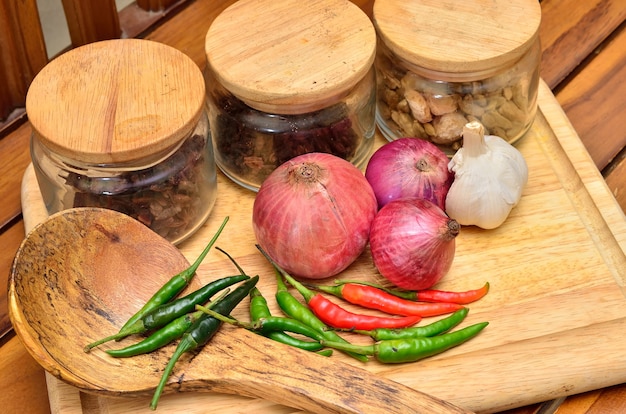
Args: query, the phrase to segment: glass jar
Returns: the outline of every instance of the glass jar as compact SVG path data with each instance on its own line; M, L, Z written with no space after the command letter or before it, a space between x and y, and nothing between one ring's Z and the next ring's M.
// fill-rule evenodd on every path
M451 156L462 144L462 128L468 122L477 121L483 124L486 134L497 135L512 143L520 139L532 125L536 114L541 52L538 33L542 10L537 0L471 0L454 3L453 7L446 2L430 0L388 0L374 2L373 16L378 38L376 63L378 87L377 114L377 125L387 139L392 140L405 136L414 136L430 140Z
M144 40L126 39L93 43L67 52L51 62L35 77L27 96L26 109L32 126L31 155L39 187L49 214L68 208L87 206L109 208L133 217L173 243L180 243L203 225L212 210L217 194L217 171L214 159L209 124L204 102L204 80L198 66L184 54L166 45Z
M325 152L344 158L360 168L364 166L372 148L375 129L376 88L374 63L376 44L375 30L368 16L353 3L339 0L314 1L303 3L298 0L271 2L260 0L240 0L218 15L207 32L205 48L207 59L205 73L206 97L217 165L233 182L256 192L264 180L277 166L294 157L308 152Z

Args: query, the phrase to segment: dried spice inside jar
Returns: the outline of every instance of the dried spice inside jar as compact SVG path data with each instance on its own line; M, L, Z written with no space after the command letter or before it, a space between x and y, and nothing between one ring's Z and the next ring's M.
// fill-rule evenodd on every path
M67 176L66 184L75 189L73 207L100 207L112 209L126 214L138 220L166 239L175 240L183 235L198 222L198 217L204 214L207 201L203 195L208 192L204 188L210 177L205 177L205 150L207 143L202 135L193 135L184 142L181 147L165 160L151 167L145 169L119 173L113 176L101 177L92 177L71 171Z
M424 138L446 149L456 151L461 147L463 126L469 122L478 121L484 126L488 134L500 136L509 142L514 142L523 135L530 126L535 115L536 92L539 78L538 69L533 71L518 70L514 68L482 80L446 82L427 78L392 62L388 56L379 55L378 90L378 116L387 129L386 134L396 138L404 136L414 136Z
M237 175L238 179L259 185L267 175L284 162L299 155L312 152L329 153L348 160L353 158L363 138L355 131L345 103L341 102L321 110L303 114L293 115L270 114L253 109L231 94L222 93L214 96L215 107L210 108L213 118L211 122L217 160L221 167Z

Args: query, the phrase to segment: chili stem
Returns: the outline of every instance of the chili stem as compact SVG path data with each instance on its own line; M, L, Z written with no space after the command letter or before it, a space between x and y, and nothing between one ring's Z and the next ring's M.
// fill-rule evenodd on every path
M239 320L226 316L214 311L207 307L200 305L196 305L196 310L200 311L221 321L232 325L249 329L251 325L244 322L240 322Z
M198 345L190 335L185 335L177 347L165 368L159 383L156 389L150 404L151 410L156 410L159 398L175 365L180 357L185 353L198 347Z
M218 246L216 246L215 249L221 252L229 258L229 259L234 265L237 268L241 275L246 275L245 271L241 268L241 267L231 255L227 252Z
M274 316L269 316L258 319L250 323L246 323L233 318L227 317L203 306L197 304L196 309L202 311L215 318L223 322L247 329L255 332L262 333L285 331L304 335L319 342L324 338L323 334L304 324L294 319Z

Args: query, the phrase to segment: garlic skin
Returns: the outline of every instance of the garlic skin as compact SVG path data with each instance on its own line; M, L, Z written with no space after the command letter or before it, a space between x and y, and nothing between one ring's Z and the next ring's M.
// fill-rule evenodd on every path
M447 168L455 174L455 178L446 198L446 213L462 225L475 225L484 229L493 229L499 227L508 217L512 209L520 200L522 191L528 180L528 168L524 157L517 149L500 137L491 135L484 136L484 127L478 122L470 122L463 127L463 145L452 158Z

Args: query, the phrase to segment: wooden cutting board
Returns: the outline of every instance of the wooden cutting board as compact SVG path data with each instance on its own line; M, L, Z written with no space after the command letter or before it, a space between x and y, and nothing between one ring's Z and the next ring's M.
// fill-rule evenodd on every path
M491 323L476 339L443 354L416 363L391 366L370 362L363 366L373 374L383 376L472 411L494 412L626 382L626 348L622 344L626 321L625 287L626 283L626 218L548 87L542 83L540 87L538 116L531 130L518 144L529 165L529 181L520 203L502 227L488 231L465 226L457 240L457 252L451 271L436 287L449 290L464 290L480 287L487 280L491 286L490 293L480 301L470 305L470 313L463 325L486 320ZM179 247L187 258L193 261L227 214L231 218L217 244L234 256L248 273L261 275L260 288L276 314L280 313L273 299L275 288L273 271L256 249L251 220L254 193L235 185L219 174L217 202L206 226ZM161 412L294 413L298 410L260 399L206 392L164 395L159 406ZM86 394L48 375L48 386L52 413L86 414L150 412L147 398L107 398ZM26 229L30 228L47 216L30 167L24 174L22 199ZM210 280L231 270L231 265L221 254L210 254L197 272L200 280ZM341 276L350 279L377 280L376 271L367 252ZM336 352L332 357L350 364L363 365ZM243 319L247 318L247 308L242 306L233 315ZM369 343L362 337L350 336L353 342ZM377 135L377 147L385 142Z

